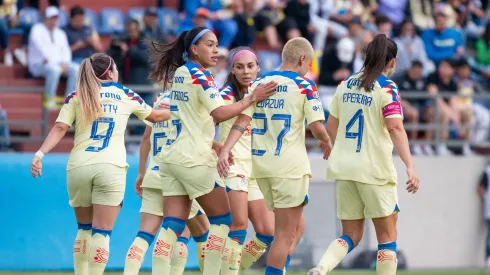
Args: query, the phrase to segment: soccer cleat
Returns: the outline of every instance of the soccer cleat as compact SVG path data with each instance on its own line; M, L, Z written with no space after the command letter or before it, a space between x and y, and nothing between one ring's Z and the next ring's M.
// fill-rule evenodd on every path
M307 275L326 275L326 272L323 267L319 266L317 266L313 268L308 271Z

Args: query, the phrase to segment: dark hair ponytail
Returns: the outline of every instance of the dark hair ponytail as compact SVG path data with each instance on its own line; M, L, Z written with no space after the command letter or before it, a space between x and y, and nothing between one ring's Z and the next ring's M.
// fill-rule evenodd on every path
M374 38L368 45L366 51L366 57L363 66L363 73L360 77L360 85L367 92L371 91L371 88L373 84L381 74L392 59L396 58L397 52L397 47L396 43L392 40L388 38L383 34L377 34Z
M162 84L170 83L174 75L175 71L187 61L184 58L184 53L189 51L192 42L197 35L206 28L199 27L191 30L182 32L175 41L167 44L163 44L150 40L147 42L151 49L150 60L153 70L149 75L149 78L156 83L164 83ZM194 43L199 43L199 40Z

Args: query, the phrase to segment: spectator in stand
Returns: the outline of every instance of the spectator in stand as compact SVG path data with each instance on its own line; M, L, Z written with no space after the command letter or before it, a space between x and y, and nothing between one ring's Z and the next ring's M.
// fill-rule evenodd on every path
M394 26L395 30L399 30L400 26L405 19L407 15L407 8L408 0L378 0L378 6L377 13L382 15L386 15L390 20Z
M393 80L398 86L399 90L402 91L402 96L408 94L415 92L421 93L425 91L425 84L423 76L423 63L417 60L413 60L408 70ZM426 98L414 98L410 97L406 98L402 98L401 102L403 109L404 119L410 123L412 127L408 134L410 140L416 140L418 135L418 126L423 109L427 100ZM423 146L416 144L411 147L413 155L423 155L425 151L432 152L432 148L427 145Z
M217 87L223 87L226 83L227 78L229 73L228 66L229 68L228 59L229 52L228 50L224 48L220 48L218 51L218 59L216 64L211 70L212 73L214 77L215 83Z
M420 30L426 29L434 27L434 20L432 12L433 10L433 4L434 0L409 0L409 8L412 19L417 29Z
M488 23L485 28L483 36L477 41L475 45L476 51L476 63L470 59L473 67L480 72L480 73L487 81L490 80L490 23Z
M321 67L319 79L317 84L324 86L336 86L345 79L353 73L353 64L354 56L356 48L353 40L347 37L339 40L337 44L326 49L323 55L321 62Z
M85 13L84 9L80 6L73 6L70 11L70 21L68 25L64 28L72 54L72 61L80 65L83 59L90 57L94 53L103 51L103 47L100 41L100 39L95 29L90 26L84 25L85 19Z
M31 7L35 8L39 10L40 10L40 4L41 0L30 0L29 2ZM49 0L48 2L50 7L51 6L58 7L59 9L59 0Z
M185 18L180 27L180 31L189 30L194 26L193 21L194 16L198 8L207 8L210 12L210 21L213 29L219 33L219 41L220 47L229 48L237 32L237 25L233 18L233 11L231 10L230 1L218 0L196 1L184 1L183 5L184 5Z
M345 26L330 19L330 14L333 13L334 8L333 6L333 2L329 0L309 0L310 10L311 24L315 27L316 31L316 35L330 35L337 39L339 39L347 35L348 31ZM321 40L320 38L315 38L313 47L317 50L323 51L325 43L325 39Z
M456 72L454 79L458 87L458 95L450 98L449 103L453 113L454 113L454 122L458 130L458 137L464 140L466 142L463 146L463 153L465 156L472 155L473 153L470 148L471 128L473 121L473 96L475 92L475 88L474 83L471 78L471 69L466 60L462 59L457 62Z
M464 54L464 48L462 36L455 28L447 28L446 21L446 15L442 13L437 13L435 16L435 29L427 29L422 34L422 39L424 42L428 58L437 64L443 60L456 58Z
M360 45L361 39L364 31L360 17L353 17L349 23L348 26L348 35L354 42L356 46L356 50Z
M374 36L373 32L367 30L362 33L361 40L359 45L356 49L356 51L353 64L354 72L359 72L362 68L365 58L365 52L368 44L373 40Z
M392 37L393 35L393 24L389 17L388 17L384 15L377 15L375 19L376 28L377 34L384 34L388 37Z
M212 29L212 25L210 21L210 13L208 9L204 8L198 8L193 18L193 27L205 27L211 29Z
M418 61L422 62L424 70L424 75L427 75L435 70L435 66L433 62L429 60L426 53L424 44L421 38L416 33L414 24L409 20L407 20L402 23L400 36L395 39L398 47L397 61L396 74L403 74L413 65L412 61Z
M302 37L306 38L310 41L314 40L313 39L313 33L315 33L315 39L321 39L326 40L326 30L320 31L320 35L314 31L321 26L313 26L310 21L310 5L308 0L289 0L286 5L284 9L284 13L286 17L291 19L295 21L298 29ZM316 51L324 49L322 48L320 49L314 48ZM325 25L321 27L326 27Z
M449 137L449 124L451 120L455 120L455 115L449 104L449 99L437 97L439 93L451 93L456 94L459 88L453 78L455 71L452 62L449 60L441 60L438 67L437 71L428 76L426 82L427 86L426 89L433 99L426 101L425 118L428 123L434 123L435 115L435 105L437 103L440 128L440 142L436 147L436 151L438 155L443 156L452 155L451 151L447 148L447 141ZM434 130L428 130L426 136L426 141L433 141L434 134ZM427 148L426 152L429 156L435 153Z
M0 45L4 52L4 64L8 66L12 66L14 62L13 56L11 50L8 46L9 44L9 29L20 28L23 32L23 43L21 48L14 49L14 54L17 59L21 64L25 66L27 64L27 60L25 48L27 44L30 31L31 27L30 25L25 25L20 23L18 15L22 12L22 8L23 4L22 1L12 0L4 0L0 2Z
M254 16L253 1L248 1L241 0L233 2L234 19L237 24L238 30L233 42L231 48L235 48L241 46L251 47L254 41L256 36L255 23L253 18ZM277 32L276 35L275 33L277 41Z
M158 10L155 8L151 7L146 9L143 17L143 21L144 27L142 32L142 36L143 38L155 41L159 41L160 43L164 43L168 42L163 31L158 25Z
M10 139L10 132L8 127L7 114L6 110L2 108L0 104L0 151L6 151L10 149L10 144L11 146Z
M272 34L277 33L279 37L284 43L293 38L302 36L296 23L292 18L285 16L281 0L257 0L255 9L257 12L255 19L256 26L258 31L263 31L271 47L275 49L281 49L280 43L276 40L277 36L267 37L268 33ZM276 32L270 31L272 27L275 28Z
M56 100L56 93L61 75L67 76L66 95L74 91L76 83L79 65L73 62L70 48L67 37L64 31L57 27L59 12L58 7L50 6L45 11L45 15L44 22L33 25L30 35L28 46L28 64L29 72L35 77L45 77L46 101L45 106L50 109L58 108ZM64 100L61 97L60 103Z

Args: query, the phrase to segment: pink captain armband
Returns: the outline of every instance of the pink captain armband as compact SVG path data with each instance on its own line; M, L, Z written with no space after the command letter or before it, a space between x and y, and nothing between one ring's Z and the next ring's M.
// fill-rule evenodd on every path
M393 115L402 115L403 117L402 107L400 103L401 102L393 102L383 107L383 117L387 117Z

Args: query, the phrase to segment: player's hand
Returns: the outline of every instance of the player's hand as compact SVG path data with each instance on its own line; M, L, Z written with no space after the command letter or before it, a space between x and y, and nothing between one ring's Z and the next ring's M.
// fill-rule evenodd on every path
M323 150L323 159L326 160L329 158L332 148L332 146L330 142L330 140L326 141L319 141L319 145Z
M218 162L217 165L218 174L219 174L221 178L227 178L229 172L229 168L233 163L233 159L231 152L223 150L222 150L219 156ZM231 163L230 161L231 158Z
M34 178L36 178L42 176L42 163L39 157L35 155L32 161L31 168L31 173Z
M253 101L258 102L262 101L267 98L275 94L275 91L278 85L278 83L274 81L270 81L270 82L263 84L260 85L255 88L253 92Z
M419 179L417 175L416 176L415 168L411 167L408 167L406 171L408 177L407 186L406 188L408 192L414 194L418 191L419 187Z
M162 110L169 109L170 109L170 103L168 102L161 101L158 106L158 109L164 109Z
M135 185L135 191L140 198L142 197L142 184L144 176L139 174L136 180Z

